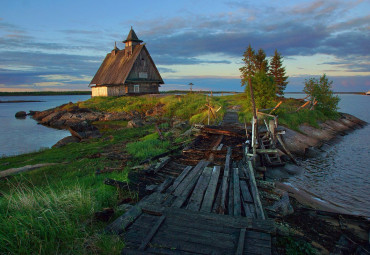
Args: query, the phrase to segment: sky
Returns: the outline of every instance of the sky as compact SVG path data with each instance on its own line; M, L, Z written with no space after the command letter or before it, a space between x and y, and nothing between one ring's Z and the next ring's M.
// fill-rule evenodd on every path
M144 41L165 82L161 90L188 89L191 81L194 90L233 91L242 91L239 68L243 65L242 56L249 44L256 50L262 48L270 58L276 49L284 56L283 64L289 77L286 92L298 92L303 90L305 79L319 76L325 73L332 82L334 91L370 91L370 0L316 0L312 1L298 0L257 0L239 1L197 0L175 1L171 0L111 1L91 0L87 1L73 0L1 0L0 8L0 91L41 91L89 90L88 85L105 57L113 49L115 40L119 49L125 48L122 43L132 26L139 38Z

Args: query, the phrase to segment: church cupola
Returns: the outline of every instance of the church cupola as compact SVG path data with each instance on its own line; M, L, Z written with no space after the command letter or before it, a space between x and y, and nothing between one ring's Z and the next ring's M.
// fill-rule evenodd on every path
M130 31L127 37L123 42L125 45L125 53L129 55L131 55L136 45L140 45L143 41L138 39L138 38L132 27L131 27Z

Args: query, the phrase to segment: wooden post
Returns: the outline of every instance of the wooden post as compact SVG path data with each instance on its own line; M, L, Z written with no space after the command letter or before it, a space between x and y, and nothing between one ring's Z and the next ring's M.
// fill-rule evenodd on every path
M249 76L248 80L250 92L251 99L253 110L252 130L252 139L253 155L256 155L257 141L257 135L258 137L257 130L257 120L258 122L257 116L257 112L254 97L253 88L251 80L251 77Z
M283 101L281 101L270 111L269 115L270 114L274 111L281 105Z

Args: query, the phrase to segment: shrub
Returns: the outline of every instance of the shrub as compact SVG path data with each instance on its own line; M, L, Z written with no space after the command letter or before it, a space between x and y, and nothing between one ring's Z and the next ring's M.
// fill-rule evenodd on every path
M306 79L305 82L304 92L310 96L312 101L314 99L318 101L315 107L318 110L329 116L337 113L339 100L339 97L334 95L332 89L332 81L329 81L324 73L319 79L315 78Z

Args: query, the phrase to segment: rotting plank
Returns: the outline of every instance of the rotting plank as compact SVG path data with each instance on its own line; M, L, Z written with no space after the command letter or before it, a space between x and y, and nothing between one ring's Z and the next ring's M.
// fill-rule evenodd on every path
M240 231L239 239L237 248L235 254L238 255L242 255L243 253L244 248L244 244L246 229L244 228L243 227Z
M211 212L212 208L213 201L215 200L215 195L218 181L220 173L221 167L219 166L214 166L212 173L211 179L210 180L206 191L204 197L202 205L200 211L207 212Z
M265 219L265 215L264 214L262 205L258 191L257 184L256 186L256 181L254 176L254 172L253 168L252 163L251 161L248 161L248 167L246 167L248 172L249 178L250 176L249 181L254 202L256 211L257 218L261 219Z
M172 185L168 190L169 193L174 191L181 182L188 174L191 171L192 167L193 166L187 166L182 172L176 179Z
M170 177L166 178L164 182L157 187L156 191L159 192L163 193L172 183L173 181L173 177Z
M222 142L217 148L216 150L219 151L221 151L223 146Z
M161 215L158 220L148 234L144 239L141 244L138 250L143 251L144 251L148 244L152 239L157 232L161 225L164 221L166 217L167 216Z
M142 211L140 207L136 206L135 206L130 209L124 214L119 217L109 225L105 228L105 231L109 233L121 234L136 218L142 214Z
M233 215L236 216L241 216L241 201L240 197L241 195L240 188L239 177L238 168L233 168L233 180L234 178L233 185L233 196L234 196L233 200L234 206L233 204L234 209L233 210Z
M258 219L250 219L243 217L237 217L226 215L222 215L210 213L198 212L194 212L177 208L172 207L170 208L164 208L163 213L169 217L172 215L176 217L185 217L190 220L197 220L202 221L206 224L212 224L221 226L239 228L237 229L243 228L252 229L267 233L271 233L275 232L274 221L269 219L264 220Z
M203 169L205 162L204 160L201 160L190 172L182 181L173 192L174 195L179 196L189 184L198 173Z
M216 192L217 194L215 199L214 204L212 208L212 213L219 213L221 203L221 199L222 189L223 188L219 187L217 192Z
M230 170L229 183L228 201L228 215L234 215L234 180L233 169Z
M194 177L189 181L187 186L185 187L184 188L180 194L175 200L172 205L173 207L177 207L180 208L184 203L189 196L191 192L196 184L200 175L201 175L202 171L203 168L207 166L210 162L206 161L202 164L202 167L197 171L196 172ZM193 172L195 169L194 167L194 169Z
M242 180L241 182L240 180L240 186L242 194L243 200L245 202L249 203L253 203L253 200L248 188L246 181Z
M189 200L187 207L187 209L194 211L198 211L200 208L203 198L205 192L209 183L212 173L212 168L208 167L206 167L203 171L202 175L200 176Z
M220 213L223 214L225 213L226 209L226 196L228 188L228 183L230 167L230 161L232 153L232 151L231 147L228 147L227 150L226 158L225 163L224 172L222 182L221 200L220 209Z

